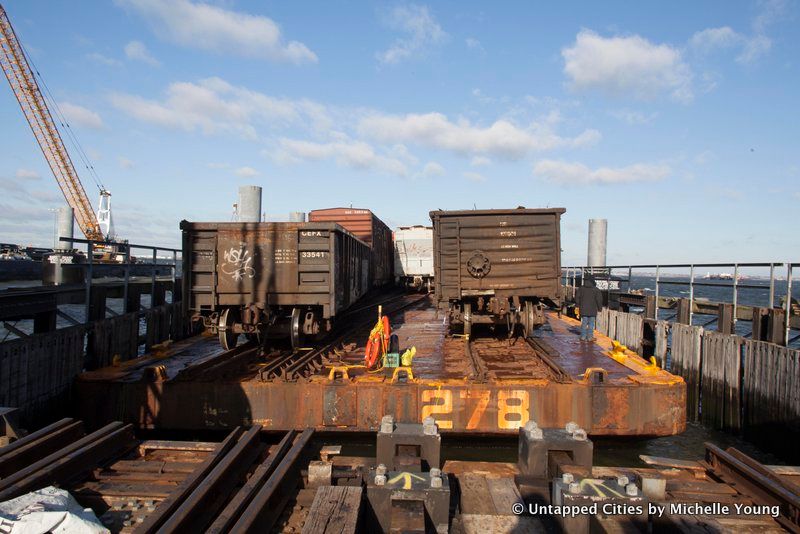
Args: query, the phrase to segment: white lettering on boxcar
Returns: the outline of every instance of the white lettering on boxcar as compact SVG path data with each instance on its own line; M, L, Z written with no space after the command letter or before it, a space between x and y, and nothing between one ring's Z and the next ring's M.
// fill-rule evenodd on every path
M221 269L223 273L231 276L234 281L239 281L246 277L252 279L255 274L255 270L252 266L252 256L249 251L243 245L239 248L233 247L224 252L223 257L225 263L222 264Z

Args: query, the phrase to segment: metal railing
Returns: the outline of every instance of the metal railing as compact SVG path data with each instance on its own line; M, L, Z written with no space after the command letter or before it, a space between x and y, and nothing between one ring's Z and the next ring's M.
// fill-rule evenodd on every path
M123 267L124 278L123 291L123 307L128 301L129 289L132 266L152 267L151 278L151 308L153 306L157 277L157 267L165 267L170 269L173 292L178 276L178 264L181 249L165 247L127 243L118 243L86 239L60 237L59 241L68 245L68 249L73 249L75 244L81 244L86 245L86 252L87 263L85 264L84 281L86 295L85 300L85 315L87 322L91 314L91 290L95 264L101 263L95 259L95 250L124 250L124 262L106 261L102 263ZM148 251L147 256L152 262L131 261L137 257L131 254L131 250L143 250ZM159 251L168 253L166 258L158 256Z
M688 287L689 311L689 324L692 324L695 287L732 288L733 322L737 322L737 308L739 304L739 290L744 289L761 290L768 291L768 304L770 308L775 307L776 289L776 269L786 267L786 287L784 307L784 343L789 345L791 336L793 268L800 267L800 263L784 262L732 262L726 263L645 264L635 265L619 265L599 267L581 266L568 266L562 268L562 277L565 286L571 286L574 294L577 278L582 277L584 272L591 274L601 274L608 277L609 281L613 278L617 281L627 283L625 290L628 294L634 290L633 283L634 271L655 270L655 319L658 319L658 304L662 286L670 285ZM733 268L732 279L722 279L717 283L696 281L696 268ZM740 268L769 268L769 286L740 282ZM685 270L688 269L688 281L676 280L662 280L664 270ZM627 271L627 278L614 273L616 271ZM682 275L673 273L674 277ZM612 290L607 289L608 294Z

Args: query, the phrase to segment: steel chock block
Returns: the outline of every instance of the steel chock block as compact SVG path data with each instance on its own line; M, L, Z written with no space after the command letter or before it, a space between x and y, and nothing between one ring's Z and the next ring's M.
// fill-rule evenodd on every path
M555 478L552 483L551 502L553 506L563 507L563 513L553 515L565 533L589 533L598 529L597 523L607 518L612 518L624 515L639 523L642 528L646 527L648 516L648 500L636 484L628 481L626 477L597 479L591 478L580 478L564 475L560 478Z
M440 466L441 436L435 423L425 424L394 423L391 431L387 432L388 424L386 430L382 421L381 430L377 435L376 458L377 463L386 465L388 470L415 471L427 471Z
M566 429L543 429L536 426L534 422L530 422L519 430L518 465L520 474L526 477L545 480L549 480L559 475L556 471L555 464L566 462L570 465L576 465L591 468L593 459L593 445L587 436L585 430L578 428L575 423L568 423Z
M371 469L367 476L368 524L376 531L387 533L391 531L447 533L449 528L450 488L447 474L437 469L428 473L401 471L389 471L382 475Z

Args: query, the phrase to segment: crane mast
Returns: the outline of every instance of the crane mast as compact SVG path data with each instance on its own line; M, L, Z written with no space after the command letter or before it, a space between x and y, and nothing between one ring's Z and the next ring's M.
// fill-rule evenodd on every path
M67 202L73 209L80 228L88 240L104 240L105 238L91 204L68 153L21 45L7 16L5 9L0 4L0 64L28 123ZM106 191L101 189L101 197L111 195Z

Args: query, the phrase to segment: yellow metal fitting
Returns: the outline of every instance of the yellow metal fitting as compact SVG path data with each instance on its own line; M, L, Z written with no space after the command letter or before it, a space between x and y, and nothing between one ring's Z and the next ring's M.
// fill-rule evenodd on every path
M406 374L407 381L413 381L414 379L413 373L411 367L402 366L398 366L400 367L395 368L392 376L391 383L397 383L399 378L398 375L403 372Z
M335 380L336 372L341 373L342 380L348 380L350 379L348 371L349 366L332 366L329 372L328 379L331 382Z
M627 351L627 347L621 344L617 341L612 341L612 349L608 355L613 359L621 363L627 359L627 355L624 353Z

